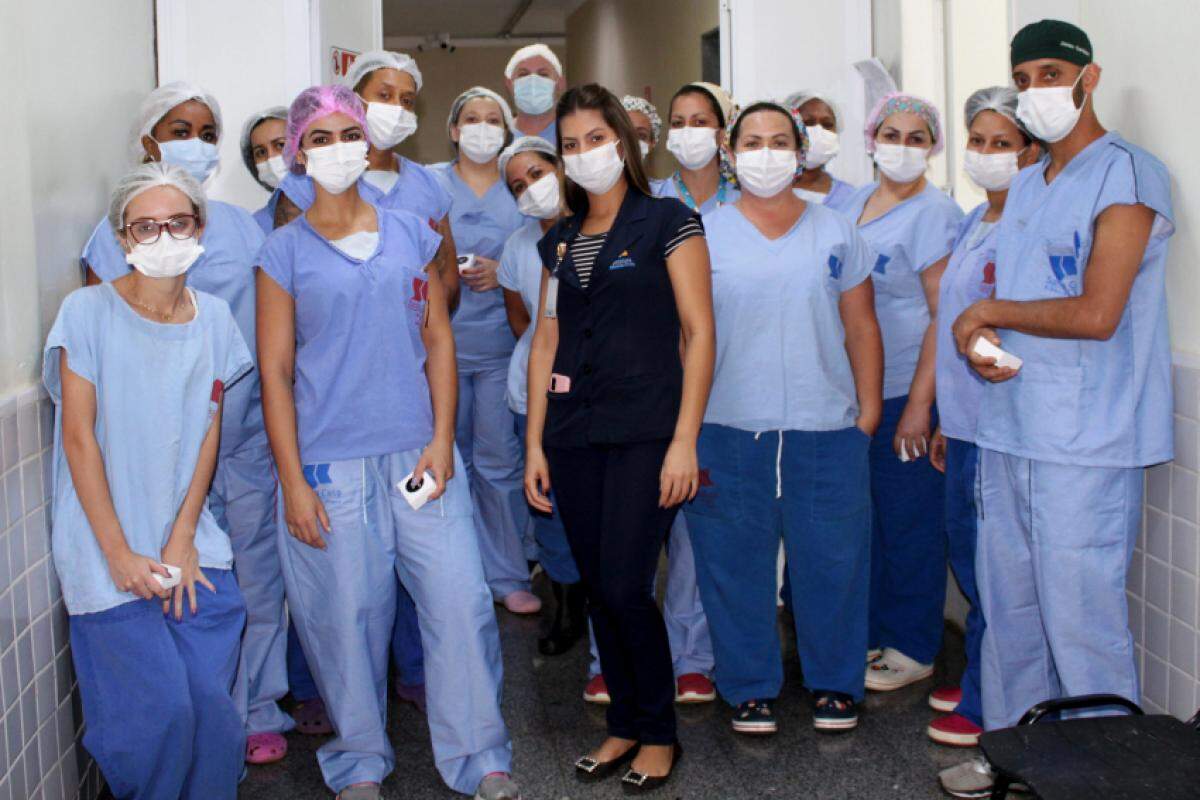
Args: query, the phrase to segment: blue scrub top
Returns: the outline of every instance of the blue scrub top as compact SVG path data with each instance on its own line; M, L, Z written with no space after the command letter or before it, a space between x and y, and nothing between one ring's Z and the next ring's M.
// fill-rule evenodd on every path
M197 469L201 449L225 386L242 384L254 364L226 302L201 291L192 292L198 312L189 323L164 325L139 316L109 283L77 289L64 299L43 351L43 381L55 404L62 406L61 348L66 350L70 370L93 385L96 397L95 436L100 448L112 502L126 542L134 553L158 560ZM55 418L52 552L69 614L96 613L138 599L134 594L118 590L79 500L63 448L61 412ZM233 557L228 536L216 522L206 503L198 519L194 541L202 568L230 569Z
M1021 457L1071 465L1116 468L1145 466L1173 459L1173 406L1165 279L1167 241L1174 231L1169 175L1162 162L1110 131L1075 156L1049 185L1044 178L1048 159L1023 170L1013 182L996 236L996 295L999 299L1025 301L1075 297L1081 295L1098 216L1111 205L1145 205L1158 215L1118 327L1107 341L1045 338L1010 330L997 331L1005 348L1025 361L1015 378L990 386L985 393L977 440L979 446Z
M469 253L499 260L506 241L525 221L504 181L498 179L481 198L462 179L454 169L454 162L446 162L429 167L452 199L450 211L451 225L456 251L461 256ZM508 325L501 288L477 293L464 284L460 293L460 305L452 319L459 369L506 365L515 348L515 340Z
M266 204L252 214L253 219L259 225L263 232L264 236L269 235L274 229L274 217L279 195L281 190L275 189L271 194Z
M720 181L724 186L724 196L722 202L718 204L719 191L700 205L699 209L692 207L680 193L673 175L663 180L651 183L653 194L658 197L669 197L679 199L694 210L699 210L703 219L707 220L707 216L723 205L729 205L735 203L740 197L740 191L722 177Z
M832 181L832 185L825 199L824 205L835 210L845 212L856 191L855 187L851 184L831 176Z
M557 120L550 122L544 129L536 134L536 135L557 147ZM525 135L518 131L514 131L514 135L518 137Z
M853 425L858 415L858 401L839 309L840 296L869 278L876 256L845 216L817 204L809 204L801 217L785 235L770 241L733 205L724 206L704 218L711 260L717 345L715 375L704 421L750 431L793 430L815 431L838 430Z
M859 232L877 254L873 272L876 308L884 346L885 367L883 393L884 399L906 396L910 390L925 333L931 317L919 274L950 253L964 215L956 203L930 181L920 193L896 205L884 215L858 227ZM859 188L845 203L844 212L857 224L865 205L878 186L876 181Z
M975 302L992 296L995 289L995 223L984 223L982 219L989 206L985 201L973 210L962 223L949 261L940 283L936 340L936 391L940 426L945 436L967 442L975 442L979 411L987 382L972 369L964 356L959 353L952 331L953 323L964 310ZM980 226L986 226L986 231L980 230Z
M541 283L544 271L537 245L544 234L537 219L527 219L524 225L511 235L504 246L497 275L499 282L503 288L520 294L531 323L517 342L510 361L507 382L507 399L509 407L516 414L527 415L527 369L532 340L538 319L538 308Z
M424 268L434 257L442 239L424 219L408 212L377 209L379 241L374 253L365 259L352 258L319 234L303 215L269 236L257 260L259 267L295 300L296 354L294 392L301 460L306 464L347 460L423 448L433 435L433 418L429 388L424 371L425 351L419 332L428 290Z
M379 188L363 178L358 179L357 185L360 195L370 203L380 208L407 211L436 224L450 212L451 199L429 168L401 156L396 156L399 166L398 179L388 192L381 192ZM316 196L311 177L289 173L282 182L280 187L302 211L307 211Z
M186 285L220 298L229 305L253 360L256 353L256 306L254 258L264 242L263 232L248 212L239 207L210 199L207 203L207 223L200 241L205 251L186 273ZM259 376L256 371L228 391L222 423L221 453L232 453L244 447L265 446L267 442L262 416ZM107 220L101 219L83 250L82 261L103 281L113 281L132 270Z

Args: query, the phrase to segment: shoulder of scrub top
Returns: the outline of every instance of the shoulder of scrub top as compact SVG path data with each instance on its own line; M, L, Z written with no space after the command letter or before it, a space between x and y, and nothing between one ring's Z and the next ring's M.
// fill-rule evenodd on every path
M433 217L437 222L446 217L450 210L452 199L450 194L440 180L435 168L446 167L450 166L451 162L442 162L437 164L425 165L416 162L402 156L398 156L401 172L409 171L424 184L438 197Z
M207 219L205 235L214 230L221 236L237 235L243 238L248 249L252 252L257 252L265 239L264 233L249 211L239 206L216 200L208 200L207 205Z
M1155 235L1165 237L1174 233L1174 220L1169 173L1164 163L1151 153L1123 139L1119 133L1111 132L1107 144L1108 158L1112 160L1114 166L1119 165L1127 159L1128 168L1132 173L1131 178L1134 202L1148 207L1161 218L1155 222Z
M521 291L519 286L522 272L520 261L532 255L540 260L537 249L538 242L543 236L538 220L527 218L524 223L508 236L502 249L497 274L497 278L503 287L512 291Z
M971 232L975 227L980 218L985 214L989 206L989 202L985 200L975 207L960 221L952 249L957 249L962 242Z

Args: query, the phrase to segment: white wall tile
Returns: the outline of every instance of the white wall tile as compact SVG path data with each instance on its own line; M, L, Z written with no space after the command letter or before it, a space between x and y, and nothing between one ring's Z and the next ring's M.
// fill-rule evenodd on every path
M1197 583L1195 577L1178 569L1173 569L1171 576L1171 600L1170 613L1173 618L1192 628L1196 626L1196 601Z
M1171 522L1172 549L1170 558L1172 565L1194 575L1198 574L1198 542L1200 538L1197 526L1176 518Z
M1144 597L1146 601L1164 612L1169 612L1170 584L1170 567L1164 562L1152 557L1147 557L1145 561L1145 592Z
M1196 683L1192 676L1187 675L1173 667L1168 669L1168 712L1177 717L1185 719L1190 717L1197 710L1196 701Z
M1170 549L1171 523L1171 517L1167 514L1148 508L1146 515L1145 536L1144 540L1146 553L1166 563L1170 563L1171 557Z
M1200 419L1200 371L1187 367L1183 367L1176 365L1173 370L1174 397L1175 409L1177 414L1190 419Z
M1126 586L1127 590L1139 598L1143 596L1144 588L1144 555L1142 550L1136 549L1132 556L1128 573Z
M1148 653L1145 660L1145 673L1143 677L1143 688L1146 699L1164 710L1167 706L1167 664Z
M1175 465L1194 471L1200 469L1200 425L1197 421L1180 416L1175 416L1175 422L1174 435Z
M1164 512L1170 512L1171 466L1169 463L1155 466L1148 469L1147 473L1146 501L1150 506Z
M1197 498L1200 487L1200 480L1196 472L1182 468L1178 466L1173 466L1171 476L1171 513L1175 516L1180 517L1193 523L1197 522Z
M1166 662L1169 658L1170 618L1167 613L1148 605L1145 612L1145 645L1148 653Z
M1172 667L1178 669L1190 677L1195 678L1195 630L1176 619L1172 619L1170 633L1169 660Z

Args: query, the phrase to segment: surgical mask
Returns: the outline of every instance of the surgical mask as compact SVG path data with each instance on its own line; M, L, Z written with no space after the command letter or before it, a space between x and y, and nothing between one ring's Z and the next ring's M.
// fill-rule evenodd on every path
M340 142L330 145L305 150L307 162L306 173L330 194L341 194L357 181L365 170L368 146L366 141Z
M555 103L554 95L557 84L555 80L539 75L531 74L516 79L513 84L514 97L516 105L521 112L532 115L540 115L549 112Z
M156 278L169 278L181 275L187 271L205 251L195 237L179 240L161 231L159 238L151 244L136 244L130 252L126 254L125 261L147 277Z
M202 140L198 136L186 140L173 139L163 142L157 142L162 160L166 163L181 167L186 171L199 183L203 183L213 172L219 162L219 153L216 145Z
M488 123L473 123L460 126L459 150L472 161L479 164L484 164L494 159L504 145L505 133L504 128Z
M257 173L259 180L271 187L273 189L278 187L287 173L288 169L284 162L282 155L276 155L269 158L265 161L257 164Z
M417 115L402 106L384 103L372 102L367 104L366 120L371 142L380 149L389 150L397 146L416 131L418 123Z
M558 215L561 207L561 202L558 177L556 173L549 173L528 185L517 201L518 210L524 215L541 219L547 219Z
M797 168L797 151L762 148L754 150L743 151L736 154L736 172L739 183L745 190L758 197L771 198L793 184Z
M805 130L809 141L809 146L805 154L805 169L817 169L824 166L839 153L839 138L837 133L818 125L819 126L806 126Z
M650 152L650 146L647 142L643 141L639 141L639 147L643 159L647 158Z
M926 169L929 150L890 143L877 143L874 159L880 170L890 179L898 183L909 183L921 177Z
M716 129L703 127L672 128L668 133L667 148L684 168L691 170L697 170L709 163L717 153Z
M984 154L974 150L967 150L964 155L964 170L974 183L986 191L999 191L1008 189L1019 170L1017 153L1012 152Z
M567 177L591 194L600 195L612 188L620 177L624 168L624 161L617 153L615 140L581 154L565 155L563 161Z
M1075 127L1082 113L1082 105L1076 108L1072 93L1084 75L1082 71L1071 87L1039 87L1029 88L1019 93L1016 114L1036 138L1051 143L1058 142L1067 136Z

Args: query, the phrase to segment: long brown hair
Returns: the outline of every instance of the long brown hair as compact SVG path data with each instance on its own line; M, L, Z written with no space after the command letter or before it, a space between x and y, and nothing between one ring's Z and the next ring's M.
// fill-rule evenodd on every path
M619 98L599 84L592 83L571 88L561 96L556 108L557 147L560 158L562 157L562 121L565 116L580 110L594 110L600 112L606 124L616 132L624 153L624 175L630 187L648 196L651 194L635 129ZM574 215L586 216L589 206L586 191L568 178L564 178L565 186L564 196L568 210Z

